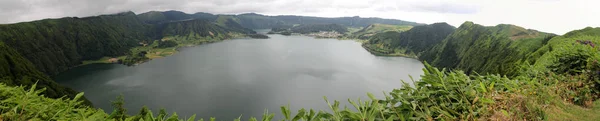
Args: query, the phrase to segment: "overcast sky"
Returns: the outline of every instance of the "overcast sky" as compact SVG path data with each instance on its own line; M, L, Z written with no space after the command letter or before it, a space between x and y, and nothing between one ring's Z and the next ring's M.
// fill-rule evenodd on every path
M177 10L189 13L202 12L221 14L235 14L251 12L269 15L300 15L330 17L354 16L369 17L376 17L398 19L424 23L447 22L455 26L459 26L465 21L472 21L476 23L491 26L502 23L513 24L527 28L559 34L563 34L574 29L581 29L588 26L600 27L600 0L595 0L0 0L0 24L12 23L50 18L56 18L68 16L79 16L79 17L128 11L139 13L155 10L161 11L168 10Z

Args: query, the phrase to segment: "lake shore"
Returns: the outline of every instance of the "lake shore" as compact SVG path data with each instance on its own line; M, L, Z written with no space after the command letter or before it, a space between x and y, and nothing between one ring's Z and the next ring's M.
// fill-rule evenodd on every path
M367 46L367 45L363 43L361 46L366 50L372 54L376 56L393 57L404 57L409 58L418 59L418 57L414 55L409 55L402 53L399 52L389 53L390 54L386 53L380 52Z
M180 50L181 49L190 47L194 47L200 45L208 44L230 40L246 38L251 38L244 35L235 35L234 33L233 37L226 39L218 40L196 40L201 42L195 44L185 43L179 43L176 47L160 48L152 47L152 45L134 47L130 49L133 53L141 51L146 51L145 57L149 59L141 60L132 65L133 66L141 64L150 61L154 59L161 58L173 55L179 52ZM127 58L127 55L120 55L122 56L112 57L103 57L99 59L95 60L85 60L81 62L83 63L75 67L87 65L92 64L121 64L120 62L126 58Z

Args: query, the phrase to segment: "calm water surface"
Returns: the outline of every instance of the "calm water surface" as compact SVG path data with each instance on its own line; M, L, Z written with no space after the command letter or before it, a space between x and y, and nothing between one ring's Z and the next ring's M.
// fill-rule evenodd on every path
M416 79L422 74L423 65L417 60L399 57L381 57L373 56L362 48L359 43L352 41L343 41L332 39L318 39L302 36L292 36L270 35L271 39L241 39L231 40L182 49L180 53L164 58L156 59L140 65L132 67L115 64L96 64L79 67L60 74L53 78L58 82L79 91L85 92L85 96L97 107L109 112L113 111L109 102L120 94L125 95L126 106L131 114L136 114L142 106L146 105L155 112L162 108L166 108L168 112L177 112L180 117L188 117L195 113L199 117L207 118L213 116L223 120L230 120L239 117L241 113L246 120L250 116L260 116L265 109L280 115L279 106L290 104L293 111L302 108L311 108L319 110L330 111L322 97L326 96L331 100L339 100L345 103L348 98L355 99L368 99L365 93L370 92L382 98L383 91L388 92L401 86L401 80L409 80L409 74Z

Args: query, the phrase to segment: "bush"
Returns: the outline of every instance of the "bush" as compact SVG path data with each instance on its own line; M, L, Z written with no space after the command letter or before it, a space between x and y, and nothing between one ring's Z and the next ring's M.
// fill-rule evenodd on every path
M161 48L177 47L175 46L179 45L174 41L158 41L158 46L156 47Z

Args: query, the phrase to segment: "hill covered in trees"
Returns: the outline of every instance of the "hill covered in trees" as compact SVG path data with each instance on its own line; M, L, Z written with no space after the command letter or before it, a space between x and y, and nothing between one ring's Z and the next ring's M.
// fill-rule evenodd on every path
M166 11L162 12L155 11L139 14L141 20L147 22L154 23L158 23L172 21L177 21L191 19L202 19L211 21L219 23L223 23L223 20L227 20L230 19L240 24L242 27L252 29L267 29L284 27L285 28L290 28L296 25L328 24L338 24L343 26L352 27L366 27L373 24L405 25L415 26L418 25L423 25L423 24L412 22L392 19L372 18L350 17L327 18L321 17L297 16L286 15L274 16L268 16L259 14L251 13L242 14L236 15L216 15L208 13L204 13L200 12L192 14L188 14L178 11Z
M0 42L0 81L3 85L14 86L26 86L29 88L37 82L37 86L34 88L41 89L46 89L40 94L53 98L59 98L65 96L70 98L74 98L78 92L66 87L60 85L52 80L48 76L41 72L36 69L34 65L15 50L8 46L2 42ZM86 105L91 106L91 102L90 102L84 97L80 98L84 103L82 104Z
M539 48L555 35L534 30L528 30L518 26L503 24L492 27L487 27L469 22L464 22L459 28L440 43L430 50L422 54L418 59L430 62L434 66L444 68L449 68L463 70L468 73L475 72L483 74L490 74L513 75L517 68L512 65L517 65L524 63L526 56Z
M41 71L49 75L53 75L78 65L84 60L98 59L104 56L114 56L123 55L129 52L129 48L137 46L138 42L151 40L148 31L150 28L142 22L131 12L111 15L105 15L82 18L71 18L51 19L29 22L5 25L0 25L0 41L15 49L22 55L29 60Z
M416 26L409 30L404 32L390 31L377 34L371 37L367 42L363 44L363 47L368 50L372 53L376 55L391 55L412 57L416 57L421 53L432 48L435 45L439 43L455 30L456 28L446 23L436 23L430 25Z

